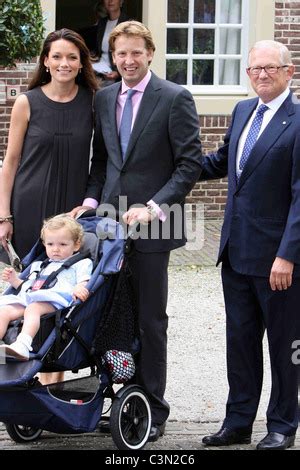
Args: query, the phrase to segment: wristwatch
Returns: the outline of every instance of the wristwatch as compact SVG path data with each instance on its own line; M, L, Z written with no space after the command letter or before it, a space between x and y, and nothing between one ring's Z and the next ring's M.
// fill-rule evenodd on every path
M154 207L150 205L145 206L147 207L147 209L148 213L152 216L150 217L154 217L153 218L157 217L157 213Z

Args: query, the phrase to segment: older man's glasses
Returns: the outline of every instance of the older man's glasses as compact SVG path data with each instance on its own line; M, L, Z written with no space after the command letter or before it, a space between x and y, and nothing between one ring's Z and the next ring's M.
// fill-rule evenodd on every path
M261 71L264 70L267 74L271 75L275 74L280 70L278 69L283 69L287 67L289 67L289 65L276 66L274 65L268 65L264 67L259 66L255 67L251 67L247 68L247 70L250 74L251 75L256 76L260 75Z

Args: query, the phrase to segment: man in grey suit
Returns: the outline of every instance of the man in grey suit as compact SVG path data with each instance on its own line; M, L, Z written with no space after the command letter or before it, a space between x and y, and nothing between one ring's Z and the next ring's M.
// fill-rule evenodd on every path
M91 171L84 206L90 208L99 204L109 204L120 209L120 197L127 198L127 206L122 218L126 224L141 223L147 233L135 241L135 252L130 261L133 275L138 306L141 348L137 370L137 383L144 387L150 400L152 419L152 425L149 440L154 441L164 434L165 423L169 414L169 406L164 397L166 382L168 317L166 313L168 290L168 263L171 250L184 245L186 240L183 228L183 208L185 196L189 193L200 175L202 157L199 136L199 120L191 94L182 87L159 78L149 70L155 49L150 31L141 23L134 21L120 23L111 33L110 44L114 61L123 81L98 92L95 100L96 120ZM130 138L125 134L123 118L129 109L132 121ZM151 237L149 228L155 224L157 229L155 237ZM168 209L177 203L176 214ZM81 208L75 208L73 214L77 212Z
M222 261L222 277L226 309L227 335L227 362L229 390L225 419L221 429L215 434L203 438L204 444L210 446L224 446L232 444L250 443L253 423L256 415L261 393L263 376L263 360L262 341L265 329L267 330L272 377L272 387L267 414L267 434L257 446L258 450L283 450L293 445L298 424L298 395L296 363L293 359L293 345L299 338L300 270L300 107L288 88L295 69L287 47L276 41L259 41L250 51L248 73L252 86L259 97L239 102L233 112L231 125L218 152L204 158L202 179L210 179L228 176L228 195L221 238L218 262Z

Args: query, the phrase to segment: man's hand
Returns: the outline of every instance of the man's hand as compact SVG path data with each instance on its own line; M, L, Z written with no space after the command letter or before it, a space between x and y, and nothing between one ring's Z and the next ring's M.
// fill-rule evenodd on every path
M138 222L141 224L146 225L151 221L154 219L154 215L150 213L146 206L142 208L133 208L129 209L126 213L123 214L122 218L125 224L132 225Z
M272 267L269 280L272 291L279 290L285 290L292 285L292 276L294 267L294 263L291 262L279 257L276 257Z
M92 207L88 206L78 206L74 208L67 214L70 216L74 218L76 218L78 217L86 211L94 209Z

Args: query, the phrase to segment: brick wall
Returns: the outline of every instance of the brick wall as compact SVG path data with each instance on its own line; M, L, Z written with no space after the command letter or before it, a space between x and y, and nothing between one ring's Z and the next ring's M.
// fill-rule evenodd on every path
M275 39L284 43L291 50L296 68L296 72L293 80L292 87L299 95L300 93L300 2L296 1L282 1L275 4ZM20 64L17 69L7 70L0 69L0 161L3 157L7 143L7 136L10 114L13 103L13 101L3 101L7 86L12 85L17 85L21 87L21 91L25 90L28 77L35 64L26 65ZM192 204L200 202L204 204L206 218L216 218L222 216L226 202L227 186L226 179L200 183L197 183L189 195L187 201ZM230 121L230 116L200 116L201 136L204 153L215 151L222 144L222 140Z
M288 47L292 54L293 62L296 66L296 71L293 78L292 88L299 96L300 92L300 1L282 1L275 3L275 40L280 41Z
M222 179L220 180L215 180L199 183L197 183L187 198L187 202L193 204L200 203L204 204L205 218L218 218L223 216L223 214L226 202L227 190L227 179ZM231 116L201 116L200 120L201 138L203 153L215 152L223 143L223 137L230 123Z
M14 103L14 99L10 99L9 93L10 87L19 87L21 92L26 91L27 89L28 80L36 64L32 63L33 64L18 64L17 68L11 68L11 69L0 67L0 161L4 158L7 142L7 140L11 110Z

